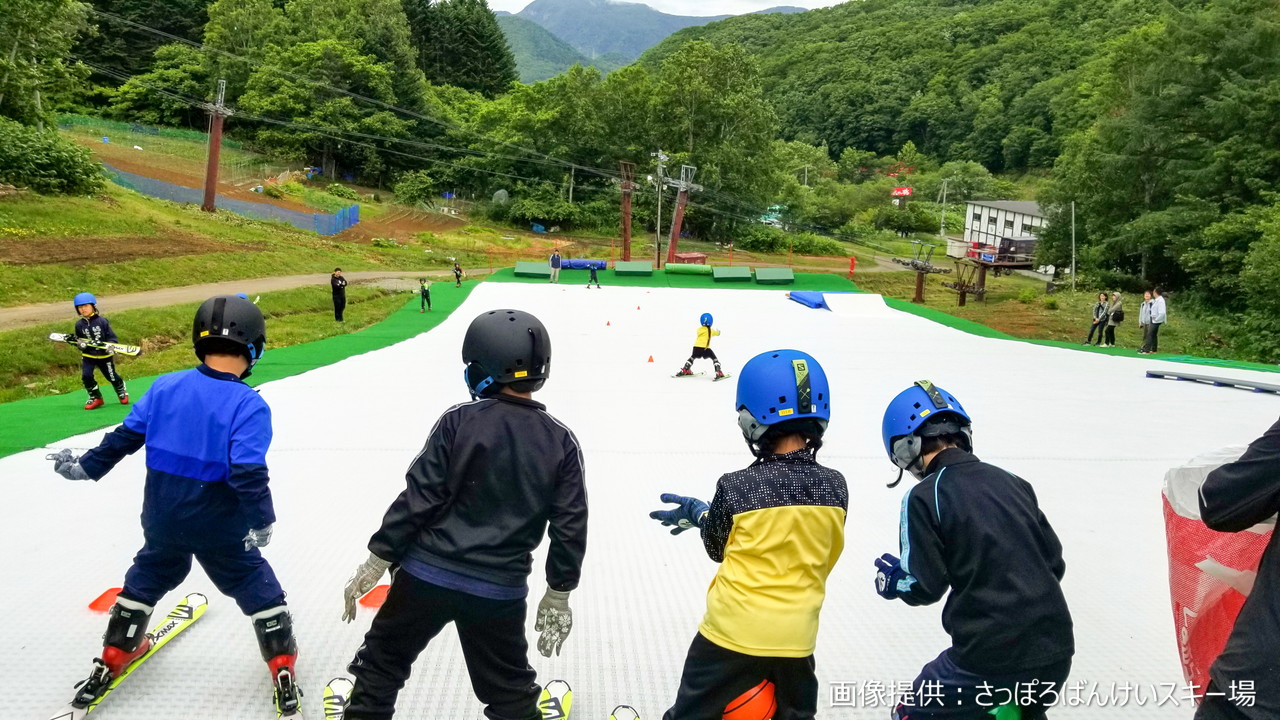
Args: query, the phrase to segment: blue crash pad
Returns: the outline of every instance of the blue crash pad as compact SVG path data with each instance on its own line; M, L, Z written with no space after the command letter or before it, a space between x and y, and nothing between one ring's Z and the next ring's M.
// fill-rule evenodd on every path
M819 308L830 310L830 307L826 304L824 294L816 291L793 291L787 294L790 299L808 307L816 309Z

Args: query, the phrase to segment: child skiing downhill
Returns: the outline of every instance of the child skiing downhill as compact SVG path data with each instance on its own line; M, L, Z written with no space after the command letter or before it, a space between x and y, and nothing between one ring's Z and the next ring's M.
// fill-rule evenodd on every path
M814 660L819 614L824 601L826 579L843 551L848 492L843 475L815 461L830 415L828 383L823 369L811 356L795 350L776 350L756 356L741 371L737 391L738 424L756 460L747 468L721 476L710 505L696 498L664 493L660 499L679 507L650 513L677 534L697 526L709 557L721 564L707 595L707 609L688 653L675 703L664 715L664 720L721 720L727 704L766 678L776 686L776 720L803 720L816 718L819 687Z
M546 657L557 654L573 626L568 594L577 587L586 546L587 510L581 450L573 433L531 398L550 375L551 342L540 320L519 310L496 310L481 314L470 324L461 347L466 381L473 400L444 411L406 474L407 487L391 505L369 544L370 556L355 570L344 591L345 621L354 619L356 602L392 567L391 588L348 669L356 679L343 717L347 720L386 720L394 716L396 698L419 654L447 623L455 624L475 695L485 706L485 716L494 720L527 720L540 717L538 702L541 690L529 662L526 635L527 594L533 551L548 533L551 539L545 571L548 586L537 611L538 650Z
M903 496L900 535L901 559L886 553L876 560L876 592L886 599L900 598L910 606L934 604L950 591L941 619L954 644L925 666L893 714L899 720L988 720L995 706L1017 702L1024 720L1045 718L1048 704L1060 694L1069 672L1074 648L1072 619L1059 583L1065 571L1060 542L1039 507L1031 484L972 455L971 420L955 396L922 380L898 394L888 405L882 422L882 440L892 462L921 481Z
M709 313L703 313L700 317L700 323L691 355L681 369L676 373L676 377L693 375L691 368L694 361L700 358L707 358L713 361L716 379L721 379L725 377L718 359L714 352L710 348L711 338L720 335L719 331L712 328L713 316Z
M122 406L129 404L129 398L124 380L119 375L114 364L113 351L100 345L105 342L119 342L107 319L99 314L95 295L84 291L74 296L73 303L79 316L73 332L82 356L81 366L83 383L89 396L84 410L93 410L103 406L104 401L94 374L95 368L100 371L113 387Z
M259 549L269 543L275 518L265 458L272 435L270 410L265 401L242 381L261 357L265 346L265 323L260 309L251 302L231 295L207 299L195 313L192 346L201 363L196 368L163 376L137 401L122 425L104 437L99 446L77 458L67 449L54 456L56 473L73 480L100 479L125 457L145 446L147 472L142 513L144 544L135 557L109 618L102 657L95 660L90 677L79 685L74 703L83 707L100 695L111 681L151 647L146 624L157 602L186 578L194 555L218 589L232 597L250 619L274 684L278 711L285 717L297 715L299 698L294 671L297 649L283 589Z

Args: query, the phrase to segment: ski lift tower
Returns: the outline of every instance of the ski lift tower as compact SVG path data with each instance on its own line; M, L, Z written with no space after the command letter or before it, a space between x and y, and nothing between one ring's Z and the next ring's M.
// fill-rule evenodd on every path
M635 188L633 180L634 179L635 163L621 161L620 166L622 178L621 183L622 249L622 261L631 261L632 198L632 193Z
M933 265L931 261L933 252L937 248L936 244L924 243L918 240L912 240L911 243L915 246L913 258L909 260L901 258L893 258L894 262L904 265L917 272L914 301L917 304L923 304L924 282L926 276L930 274L941 274L950 273L951 269L941 268Z
M690 191L702 191L702 186L694 184L692 181L697 168L695 166L683 165L679 181L670 178L665 181L678 190L677 206L673 216L670 236L668 246L667 263L674 262L684 213Z

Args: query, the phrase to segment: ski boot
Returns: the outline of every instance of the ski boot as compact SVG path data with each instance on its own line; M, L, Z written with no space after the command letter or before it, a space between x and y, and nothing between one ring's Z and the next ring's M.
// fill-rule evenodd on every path
M84 410L94 410L104 406L104 400L100 397L92 397L84 406Z
M296 682L295 668L297 653L297 644L293 634L291 616L284 606L277 606L255 614L251 617L262 654L272 678L274 689L274 700L280 717L291 717L299 714L300 708L301 691Z
M111 607L107 629L103 636L104 646L101 658L96 658L90 676L77 685L73 704L79 707L86 707L104 692L113 680L135 661L151 649L151 638L145 629L154 608L126 598L117 598L117 603Z
M677 371L676 375L677 377L684 376L692 375L691 369L687 367L683 367Z
M128 405L130 401L129 396L127 392L119 394L119 401L121 405Z
M715 373L715 380L720 380L725 378L725 374L720 370L716 370Z

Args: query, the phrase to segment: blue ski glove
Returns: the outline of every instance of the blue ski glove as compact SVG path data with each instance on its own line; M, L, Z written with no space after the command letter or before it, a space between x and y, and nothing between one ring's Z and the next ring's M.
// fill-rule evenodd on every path
M273 531L273 524L269 524L261 528L255 529L250 529L247 534L243 539L246 552L252 548L261 548L267 546L271 539Z
M665 526L672 526L671 534L677 535L684 531L694 527L701 528L703 521L709 510L708 504L696 498L667 493L660 495L660 500L665 503L677 503L679 507L669 510L660 510L651 512L650 517L659 521Z
M63 449L57 453L47 455L46 459L55 462L54 471L68 480L92 480L79 462L79 458L68 449Z
M901 568L899 557L886 553L874 561L877 569L876 584L876 592L886 599L892 600L898 597L898 581L908 576Z

